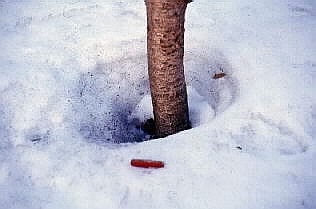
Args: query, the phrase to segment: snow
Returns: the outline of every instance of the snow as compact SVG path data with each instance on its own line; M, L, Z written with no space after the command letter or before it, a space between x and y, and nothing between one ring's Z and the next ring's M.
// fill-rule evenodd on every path
M170 208L275 209L316 209L316 146L315 142L316 100L315 92L316 62L316 3L312 0L267 0L263 1L241 0L230 1L216 0L197 0L188 5L186 17L185 50L185 71L188 89L190 115L193 128L165 138L135 143L149 137L138 128L139 124L152 116L146 58L146 9L143 1L95 0L38 1L0 0L0 209L29 209L33 208L60 209ZM129 163L132 158L141 158L165 161L166 167L158 170L133 168ZM228 75L219 79L212 79L213 75L223 71Z

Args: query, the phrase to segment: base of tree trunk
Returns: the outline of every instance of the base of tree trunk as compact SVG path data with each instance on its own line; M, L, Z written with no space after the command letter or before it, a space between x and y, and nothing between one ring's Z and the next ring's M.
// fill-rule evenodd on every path
M154 139L166 137L164 136L159 136L156 131L156 127L155 122L153 118L151 118L147 120L141 124L141 127L140 127L143 132L150 136L150 139ZM191 129L192 128L191 123L189 120L188 128L183 130Z

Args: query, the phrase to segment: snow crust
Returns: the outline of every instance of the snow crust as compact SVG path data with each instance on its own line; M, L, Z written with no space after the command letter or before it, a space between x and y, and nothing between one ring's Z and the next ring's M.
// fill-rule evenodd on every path
M0 0L0 208L7 209L73 209L124 208L133 209L166 208L277 209L316 209L316 149L315 145L316 129L316 55L316 3L312 0L267 0L263 1L243 0L228 1L218 0L197 0L188 5L186 20L185 49L185 71L188 87L190 116L193 128L165 138L135 143L147 138L139 127L140 123L152 116L146 58L146 10L143 0L122 1L118 0L72 0L40 1ZM129 163L132 158L141 158L166 161L166 168L157 170L132 168ZM213 74L225 71L226 77L213 79Z

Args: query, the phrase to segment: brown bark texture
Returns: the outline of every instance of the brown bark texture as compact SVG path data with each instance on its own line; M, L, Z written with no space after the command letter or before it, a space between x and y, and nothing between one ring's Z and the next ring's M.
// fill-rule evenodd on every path
M185 10L190 0L145 0L147 11L147 42L148 64L148 68L154 115L156 133L156 137L162 137L173 134L186 129L190 128L186 86L184 74L183 58L184 52L184 32Z

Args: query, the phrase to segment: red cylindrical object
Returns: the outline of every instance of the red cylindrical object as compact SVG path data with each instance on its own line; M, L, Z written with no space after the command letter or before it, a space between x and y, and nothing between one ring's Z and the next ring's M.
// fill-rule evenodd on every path
M164 162L162 161L156 161L144 159L132 159L131 162L131 166L145 168L163 168L164 166Z

